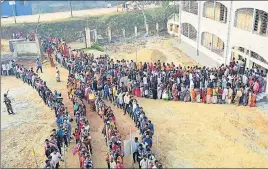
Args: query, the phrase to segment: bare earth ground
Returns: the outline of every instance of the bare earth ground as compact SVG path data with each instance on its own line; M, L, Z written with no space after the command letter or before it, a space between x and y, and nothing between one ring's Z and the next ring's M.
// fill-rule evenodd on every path
M155 132L153 146L155 153L166 168L177 167L268 167L268 134L267 130L268 126L268 116L266 115L257 108L253 108L231 105L211 105L192 103L174 102L172 101L168 102L160 100L138 99L140 103L145 110L147 115L155 125ZM43 140L49 136L49 132L55 124L54 112L50 111L42 102L40 98L36 92L26 85L14 78L4 77L2 80L2 91L10 90L10 96L14 98L13 105L18 114L14 116L8 116L4 110L2 102L1 104L2 128L2 167L17 167L19 163L26 167L35 167L35 162L31 154L33 146L37 152L38 165L42 163L44 159L43 150ZM138 49L138 61L147 59L151 60L156 54L158 58L177 63L183 62L190 65L193 61L189 59L182 53L178 54L172 46L172 40L167 40L161 41L153 47L154 40L147 44L149 49ZM93 153L93 161L96 168L106 167L105 157L106 149L105 142L101 132L103 123L98 116L89 110L87 115L92 129ZM72 113L72 105L67 98L66 91L67 70L60 68L62 82L58 83L55 82L55 68L44 67L44 73L39 75L47 81L48 86L53 90L59 90L63 94L64 102ZM112 107L115 112L120 132L125 139L129 138L129 128L132 128L135 136L138 135L133 123L128 116L124 116L122 111ZM124 50L124 52L120 49L115 52L109 51L112 57L117 56L116 59L126 59L133 58L135 61L135 50L131 49L129 53L125 52L129 45L118 46ZM66 160L66 164L68 168L79 167L77 156L73 157L69 148ZM124 162L126 167L131 167L131 162L130 157L126 157ZM41 123L36 124L29 124L32 119ZM27 106L17 106L21 103ZM30 61L24 63L31 65ZM18 128L15 124L21 124ZM32 142L33 138L38 141ZM140 52L143 50L151 52ZM22 157L20 153L26 154ZM151 50L156 51L152 54ZM159 141L158 146L156 137Z
M37 164L41 168L45 158L43 145L44 141L49 135L53 127L55 126L54 121L54 114L43 102L36 91L29 86L14 77L1 77L2 84L1 85L1 89L2 93L6 92L9 89L9 95L12 99L12 103L14 111L17 115L8 115L6 109L5 104L1 102L1 159L1 167L6 168L15 168L19 166L23 168L29 167L33 168L37 166L36 165L34 157L32 153L34 148L36 152ZM3 102L3 94L1 96Z

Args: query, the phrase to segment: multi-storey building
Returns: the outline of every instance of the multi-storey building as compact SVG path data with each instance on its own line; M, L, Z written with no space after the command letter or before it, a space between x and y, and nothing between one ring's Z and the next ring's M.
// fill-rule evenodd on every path
M201 52L212 59L219 63L229 63L233 58L238 59L244 59L248 68L256 67L268 72L268 1L180 1L179 9L180 7L179 20L179 29L178 33L172 33L178 36L179 40L184 42L196 49L196 56ZM168 25L169 31L170 29L170 25ZM176 24L173 24L175 29Z

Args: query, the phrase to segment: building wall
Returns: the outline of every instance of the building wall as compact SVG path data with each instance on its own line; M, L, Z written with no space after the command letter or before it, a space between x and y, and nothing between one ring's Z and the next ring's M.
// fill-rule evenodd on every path
M16 1L16 3L14 7L15 9L15 15L17 16L28 15L32 15L32 2L30 1ZM2 4L2 11L1 16L13 16L13 10L11 4L10 6L8 1L3 1Z
M234 26L235 22L236 14L236 10L242 8L253 8L264 11L268 13L268 1L216 1L217 3L215 10L215 19L214 21L210 14L214 15L214 5L212 6L205 1L197 1L199 6L198 8L199 10L197 15L181 10L181 15L180 24L184 23L188 23L192 25L198 32L198 37L196 43L183 35L179 36L181 40L196 48L201 52L220 63L227 63L231 60L232 52L232 48L235 46L240 46L253 51L257 53L261 56L268 61L268 36L263 35L259 35L251 31L253 30L244 30ZM204 32L209 33L219 38L223 41L217 44L221 46L224 42L223 49L224 47L223 56L222 56L212 51L205 47L201 45L202 39L202 33ZM243 26L247 26L247 24L252 23L252 18L254 17L247 16L243 14L239 14L239 24ZM220 10L223 10L224 8L228 9L225 11L227 18L225 22L216 20L220 18ZM211 36L206 36L206 41L209 41ZM204 11L204 3L207 8ZM250 29L253 27L250 24ZM207 18L203 16L206 14ZM224 7L220 5L221 3Z
M14 47L14 55L18 57L25 56L34 56L38 57L39 56L38 52L38 48L36 42L34 41L31 41L27 42L15 42L13 43Z

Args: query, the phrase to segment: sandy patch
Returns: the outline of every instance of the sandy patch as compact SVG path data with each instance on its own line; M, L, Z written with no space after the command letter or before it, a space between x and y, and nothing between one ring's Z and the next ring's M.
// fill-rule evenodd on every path
M1 153L1 167L8 168L15 168L19 166L23 168L36 168L36 163L34 157L32 153L34 148L36 152L37 164L40 168L44 163L45 158L43 145L45 140L49 135L54 126L54 112L49 109L43 102L36 91L29 86L14 77L1 77L2 84L1 85L1 90L5 93L8 89L10 94L8 94L11 98L14 111L17 115L8 115L6 109L5 104L1 102ZM3 100L3 95L1 95L1 96Z
M156 130L155 135L159 137L159 151L158 156L165 167L171 168L178 167L267 167L268 155L267 147L268 135L266 128L268 127L268 116L264 114L256 108L240 107L232 105L210 105L194 103L172 102L174 101L166 102L161 100L139 99L146 112L147 115L155 125ZM150 105L158 105L156 108Z

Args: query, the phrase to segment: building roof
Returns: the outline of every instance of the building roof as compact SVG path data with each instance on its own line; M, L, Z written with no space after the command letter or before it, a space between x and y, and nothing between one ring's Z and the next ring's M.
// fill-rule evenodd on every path
M174 14L175 16L175 18L178 19L179 18L179 14L178 13L174 13L172 14L167 18L170 19L174 18Z

